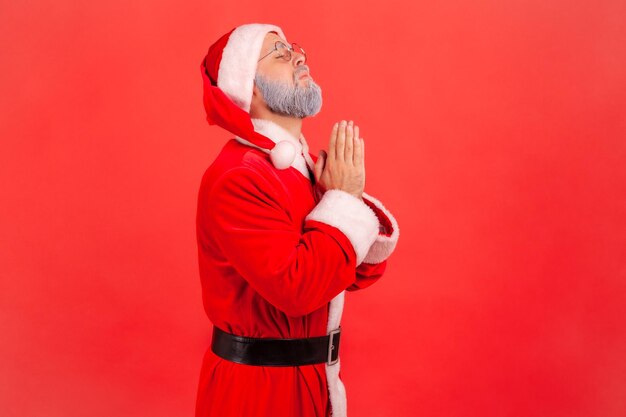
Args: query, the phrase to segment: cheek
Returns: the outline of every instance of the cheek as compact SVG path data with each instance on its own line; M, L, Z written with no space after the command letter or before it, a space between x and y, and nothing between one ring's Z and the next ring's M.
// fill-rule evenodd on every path
M291 71L288 65L283 64L278 68L276 68L276 73L275 71L276 78L282 81L291 82L293 81L293 71Z
M290 84L294 84L294 72L289 65L283 62L275 62L269 67L264 69L264 73L263 74L265 77L275 81L285 82Z

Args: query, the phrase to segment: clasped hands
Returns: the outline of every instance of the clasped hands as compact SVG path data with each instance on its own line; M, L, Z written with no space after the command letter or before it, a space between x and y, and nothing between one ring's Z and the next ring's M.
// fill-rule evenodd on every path
M364 155L364 141L359 136L359 128L351 121L342 120L334 125L331 133L328 152L321 150L314 167L314 173L316 180L316 185L322 193L331 189L337 189L345 191L362 200L362 194L364 190L365 180Z

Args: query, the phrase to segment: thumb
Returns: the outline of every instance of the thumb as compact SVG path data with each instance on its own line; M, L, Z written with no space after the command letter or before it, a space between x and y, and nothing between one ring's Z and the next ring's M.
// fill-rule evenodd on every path
M314 172L316 180L317 182L321 176L325 164L326 152L322 149L319 154L316 162L314 168Z

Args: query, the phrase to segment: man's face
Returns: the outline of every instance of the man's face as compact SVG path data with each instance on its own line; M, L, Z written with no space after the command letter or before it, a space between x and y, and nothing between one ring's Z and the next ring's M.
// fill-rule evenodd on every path
M259 59L264 58L258 63L255 81L255 86L260 92L269 109L277 113L293 116L301 118L314 115L319 112L322 102L321 89L311 77L308 66L304 62L304 57L293 50L290 62L280 57L280 52L274 51L268 55L275 45L277 40L287 44L282 38L275 33L271 32L266 34L260 54Z
M309 68L304 63L304 57L298 53L292 53L292 58L290 62L286 61L279 57L280 53L275 51L258 62L257 73L273 81L281 81L289 82L291 86L300 85L305 85L312 80L309 73ZM275 33L271 32L266 34L259 57L259 60L266 55L274 48L276 41L280 41L287 45L287 42Z

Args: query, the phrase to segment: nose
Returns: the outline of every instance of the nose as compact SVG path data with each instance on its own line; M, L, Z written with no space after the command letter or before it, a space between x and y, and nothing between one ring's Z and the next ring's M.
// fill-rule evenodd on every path
M305 57L300 53L294 51L291 53L295 55L294 64L297 67L305 63Z

